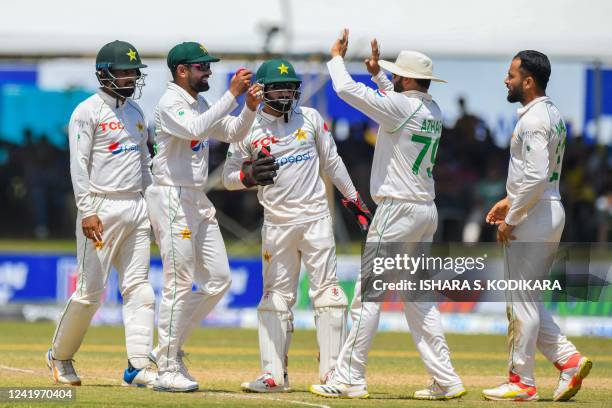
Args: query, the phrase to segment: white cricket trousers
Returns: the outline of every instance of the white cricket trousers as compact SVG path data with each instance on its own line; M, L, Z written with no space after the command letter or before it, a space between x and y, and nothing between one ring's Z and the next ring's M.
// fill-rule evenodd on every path
M193 329L198 326L220 300L231 285L229 264L222 236L215 215L215 209L203 191L182 187L153 185L147 189L146 196L151 222L161 254L163 266L163 288L158 320L158 330L157 363L159 372L178 371L177 354Z
M76 229L78 271L79 275L76 289L69 300L61 316L54 336L52 350L54 358L61 360L72 359L79 348L92 319L100 304L112 265L118 271L120 290L123 299L123 319L125 328L126 344L128 358L136 368L142 368L148 364L147 356L152 349L154 325L154 294L149 281L150 251L150 226L145 201L141 193L122 193L120 194L94 195L93 199L97 215L103 224L102 245L95 245L94 241L87 239L82 232L81 213L77 216Z
M437 227L437 211L434 203L418 203L386 198L378 207L367 237L367 243L390 242L431 242ZM446 387L461 384L461 380L452 367L449 350L444 335L439 311L434 303L424 302L405 302L404 311L412 337L428 372L439 385ZM338 359L335 376L336 381L347 384L366 385L365 373L369 351L378 328L381 309L381 303L361 302L361 275L356 282L355 292L351 307L352 327Z
M520 376L520 381L527 385L535 386L535 355L537 347L552 363L564 364L577 351L574 345L561 333L560 329L553 319L551 314L540 301L539 296L533 292L525 291L514 291L507 294L508 300L507 311L509 322L508 334L509 338L509 371ZM547 274L550 269L561 238L565 220L565 215L562 202L554 200L540 200L530 211L524 221L513 230L515 239L504 250L506 274L510 279L533 279L534 275L541 277Z

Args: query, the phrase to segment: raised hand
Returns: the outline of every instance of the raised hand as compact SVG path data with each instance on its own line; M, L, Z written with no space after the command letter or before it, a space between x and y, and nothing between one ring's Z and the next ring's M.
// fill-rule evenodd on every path
M367 71L369 72L371 76L375 76L379 73L380 69L378 62L380 55L379 47L376 39L371 40L371 56L365 59L364 62L366 66Z
M258 105L263 101L263 88L261 84L255 84L250 87L246 95L246 104L248 108L252 111L256 110Z
M338 56L344 57L346 53L348 46L348 38L349 30L344 27L341 38L336 39L331 48L331 54L332 58Z
M235 75L231 78L229 89L232 94L237 97L245 93L249 89L251 80L253 76L252 72L250 70L242 68L237 71Z

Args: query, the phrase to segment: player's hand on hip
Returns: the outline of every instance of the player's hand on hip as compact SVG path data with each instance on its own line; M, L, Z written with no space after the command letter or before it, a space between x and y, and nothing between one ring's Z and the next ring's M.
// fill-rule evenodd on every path
M379 47L376 39L371 40L371 56L364 60L365 65L367 70L371 76L376 76L380 71L380 67L378 62L380 55Z
M253 161L247 161L243 163L240 175L240 178L243 184L247 187L251 187L257 185L266 186L274 183L274 177L276 177L279 166L276 162L276 158L270 153L270 149L264 146L258 154L258 158Z
M511 240L516 240L516 237L512 233L515 227L516 226L506 224L505 220L498 224L497 236L497 240L505 245L509 244Z
M97 242L102 242L103 225L100 219L97 215L92 215L82 219L82 229L85 236L89 239L91 239Z
M501 223L505 218L509 210L510 205L507 197L498 202L491 208L487 214L485 219L487 223L493 225L497 225Z
M245 93L249 89L251 81L253 75L251 71L245 68L240 68L236 73L231 79L229 89L232 94L237 97Z
M354 215L357 222L362 232L367 233L372 220L372 215L370 211L360 197L359 193L357 193L357 197L353 199L342 198L342 205L350 211Z
M246 104L248 108L252 111L256 110L258 105L263 101L263 88L261 84L254 84L248 89L246 99Z
M339 56L344 57L346 54L348 46L348 37L349 29L344 28L342 32L342 36L340 38L336 39L332 46L330 51L332 58Z

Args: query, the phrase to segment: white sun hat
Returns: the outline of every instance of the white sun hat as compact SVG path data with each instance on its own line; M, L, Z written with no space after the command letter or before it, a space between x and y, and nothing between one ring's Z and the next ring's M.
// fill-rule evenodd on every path
M426 55L416 51L403 50L399 54L394 64L390 61L382 60L378 61L380 67L396 75L403 77L418 79L427 79L438 82L448 82L433 76L433 64L431 59Z

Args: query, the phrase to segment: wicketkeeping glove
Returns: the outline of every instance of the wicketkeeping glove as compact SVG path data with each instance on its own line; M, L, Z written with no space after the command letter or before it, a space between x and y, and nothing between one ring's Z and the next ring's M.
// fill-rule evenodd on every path
M270 149L264 146L258 154L258 159L251 161L245 161L242 165L240 175L240 179L247 188L258 185L270 185L274 183L274 178L277 174L276 171L279 167L274 156L270 154Z
M342 205L346 208L353 213L360 228L363 232L367 233L372 219L372 215L370 211L360 197L359 192L356 199L352 199L342 198Z

